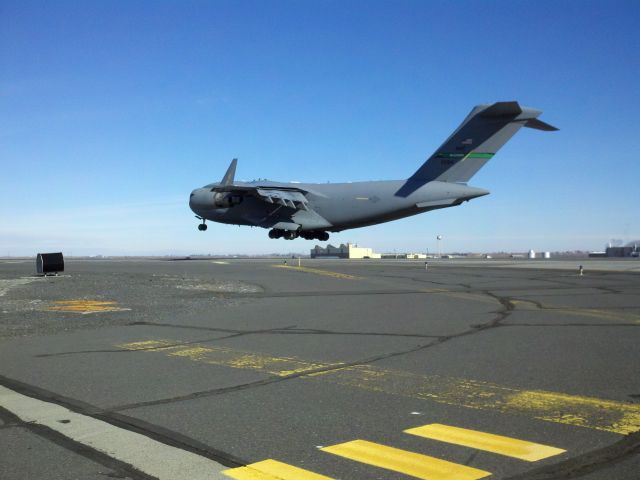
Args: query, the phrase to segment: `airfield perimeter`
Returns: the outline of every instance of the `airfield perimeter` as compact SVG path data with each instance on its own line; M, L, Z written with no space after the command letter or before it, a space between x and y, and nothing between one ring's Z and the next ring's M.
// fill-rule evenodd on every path
M61 277L33 277L33 262L0 261L0 475L1 479L212 478L310 480L518 478L640 479L640 260L584 262L585 274L578 277L575 262L430 261L426 271L423 261L301 261L264 260L120 261L71 261Z

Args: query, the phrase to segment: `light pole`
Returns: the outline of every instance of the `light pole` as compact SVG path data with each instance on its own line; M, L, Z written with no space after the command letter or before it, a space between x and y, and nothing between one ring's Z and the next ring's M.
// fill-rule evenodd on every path
M437 235L438 247L438 258L441 258L441 245L442 235Z

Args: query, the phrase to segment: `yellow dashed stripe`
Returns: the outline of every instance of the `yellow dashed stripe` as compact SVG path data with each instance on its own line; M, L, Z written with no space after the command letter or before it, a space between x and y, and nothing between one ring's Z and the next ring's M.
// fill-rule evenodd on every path
M272 265L273 267L294 270L302 272L310 273L344 279L356 280L362 278L357 276L335 272L319 269L299 266L279 265Z
M221 473L237 480L332 480L331 478L296 467L274 460L269 459L255 463L242 467L226 470Z
M123 350L158 351L173 357L187 358L192 361L228 367L252 370L278 376L287 376L293 374L303 374L308 378L321 379L333 383L361 389L470 408L497 411L504 413L524 415L546 421L623 434L627 434L640 430L640 404L636 404L539 390L523 390L480 381L431 375L422 375L404 371L387 369L366 365L340 367L340 363L333 364L317 362L309 362L293 357L278 357L220 347L210 347L198 344L182 345L178 341L162 340L147 340L118 345ZM335 368L320 372L316 370L331 367Z
M565 450L540 444L498 435L462 428L439 424L430 424L424 426L408 429L403 432L422 437L491 452L532 462L560 454L565 452Z
M275 357L221 347L205 347L201 345L195 345L185 346L175 342L164 340L150 340L152 341L135 342L118 346L127 350L165 350L169 356L188 358L192 361L241 369L254 370L277 376L285 376L312 371L329 366L329 364L307 362L291 357Z
M56 301L52 302L53 306L46 307L46 310L51 311L76 312L82 313L99 312L108 312L130 310L126 308L119 308L117 302L113 301L95 300L65 300L63 301Z
M596 318L618 322L626 322L640 324L640 316L632 313L583 308L558 306L550 306L544 305L541 307L534 302L528 300L518 299L511 302L520 309L531 311L554 313L555 314L579 316Z
M355 440L333 446L321 448L322 451L330 453L363 463L372 465L426 480L476 480L490 475L492 473L425 455L407 451L363 440Z

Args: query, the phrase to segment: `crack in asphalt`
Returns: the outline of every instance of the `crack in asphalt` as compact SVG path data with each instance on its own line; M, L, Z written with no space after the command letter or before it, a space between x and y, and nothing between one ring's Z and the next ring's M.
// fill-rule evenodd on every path
M220 337L214 337L184 342L177 342L159 347L140 348L135 350L115 349L105 349L59 352L55 353L34 355L35 358L44 358L81 354L102 353L122 353L136 351L150 351L167 348L185 346L200 343L208 343L247 335L268 333L273 330L284 331L290 327L278 327L274 329L266 329L247 331L212 328L207 328L207 330L231 333L232 334ZM148 322L134 322L127 325L146 324Z
M426 294L435 292L427 292L420 290L407 289L403 290L397 289L388 289L384 290L361 290L347 291L343 290L329 291L294 291L243 293L216 293L216 296L227 298L278 298L301 297L317 297L340 296L363 296L386 295L395 295Z
M128 349L101 349L60 352L34 355L35 358L42 358L95 353L130 353L144 351L164 350L168 348L186 346L196 344L204 344L249 335L314 335L357 336L370 336L435 339L443 338L443 336L412 333L339 331L316 329L298 329L295 325L270 329L252 330L239 330L197 326L150 322L141 321L128 324L128 326L144 325L158 327L226 332L232 334L220 337L213 337L185 342L176 342L160 346L138 348L134 350Z
M604 470L609 467L624 460L633 455L640 453L640 430L625 436L620 440L612 444L578 456L553 464L537 468L524 473L509 477L504 480L540 480L571 479L580 477L593 472Z
M237 330L243 334L292 335L336 335L359 336L407 337L414 338L441 338L441 335L432 335L413 333L375 332L339 331L321 329L301 328L296 328L296 325L291 327L277 328L261 331L247 331ZM213 327L207 327L175 324L151 322L134 322L128 325L143 325L174 328L181 329L210 330L219 330ZM163 348L167 347L151 347L148 349ZM219 339L230 338L231 337L223 337ZM133 351L131 350L121 350L124 351ZM141 351L146 349L137 349Z
M640 324L620 323L574 323L514 323L501 325L504 327L636 327L640 327Z
M486 330L498 327L513 311L515 306L507 297L500 297L485 290L484 294L498 301L502 307L498 310L493 312L495 316L489 321L481 324L473 325L467 330L454 334L436 337L433 341L406 349L376 355L354 361L328 365L314 369L297 372L283 376L276 376L232 386L205 390L168 398L115 406L108 410L115 412L159 405L175 403L251 389L326 372L375 363L386 359L393 358L425 350L457 338L475 334Z

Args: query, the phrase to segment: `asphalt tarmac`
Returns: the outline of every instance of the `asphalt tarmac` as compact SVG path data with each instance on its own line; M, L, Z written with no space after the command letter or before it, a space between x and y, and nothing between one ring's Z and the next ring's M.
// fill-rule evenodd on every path
M381 261L301 260L231 260L227 260L67 261L65 273L57 277L33 277L33 262L0 261L0 475L1 479L228 478L260 480L381 479L639 479L640 475L640 275L635 272L640 261L585 263L582 276L573 265L541 261L537 263L428 261Z

